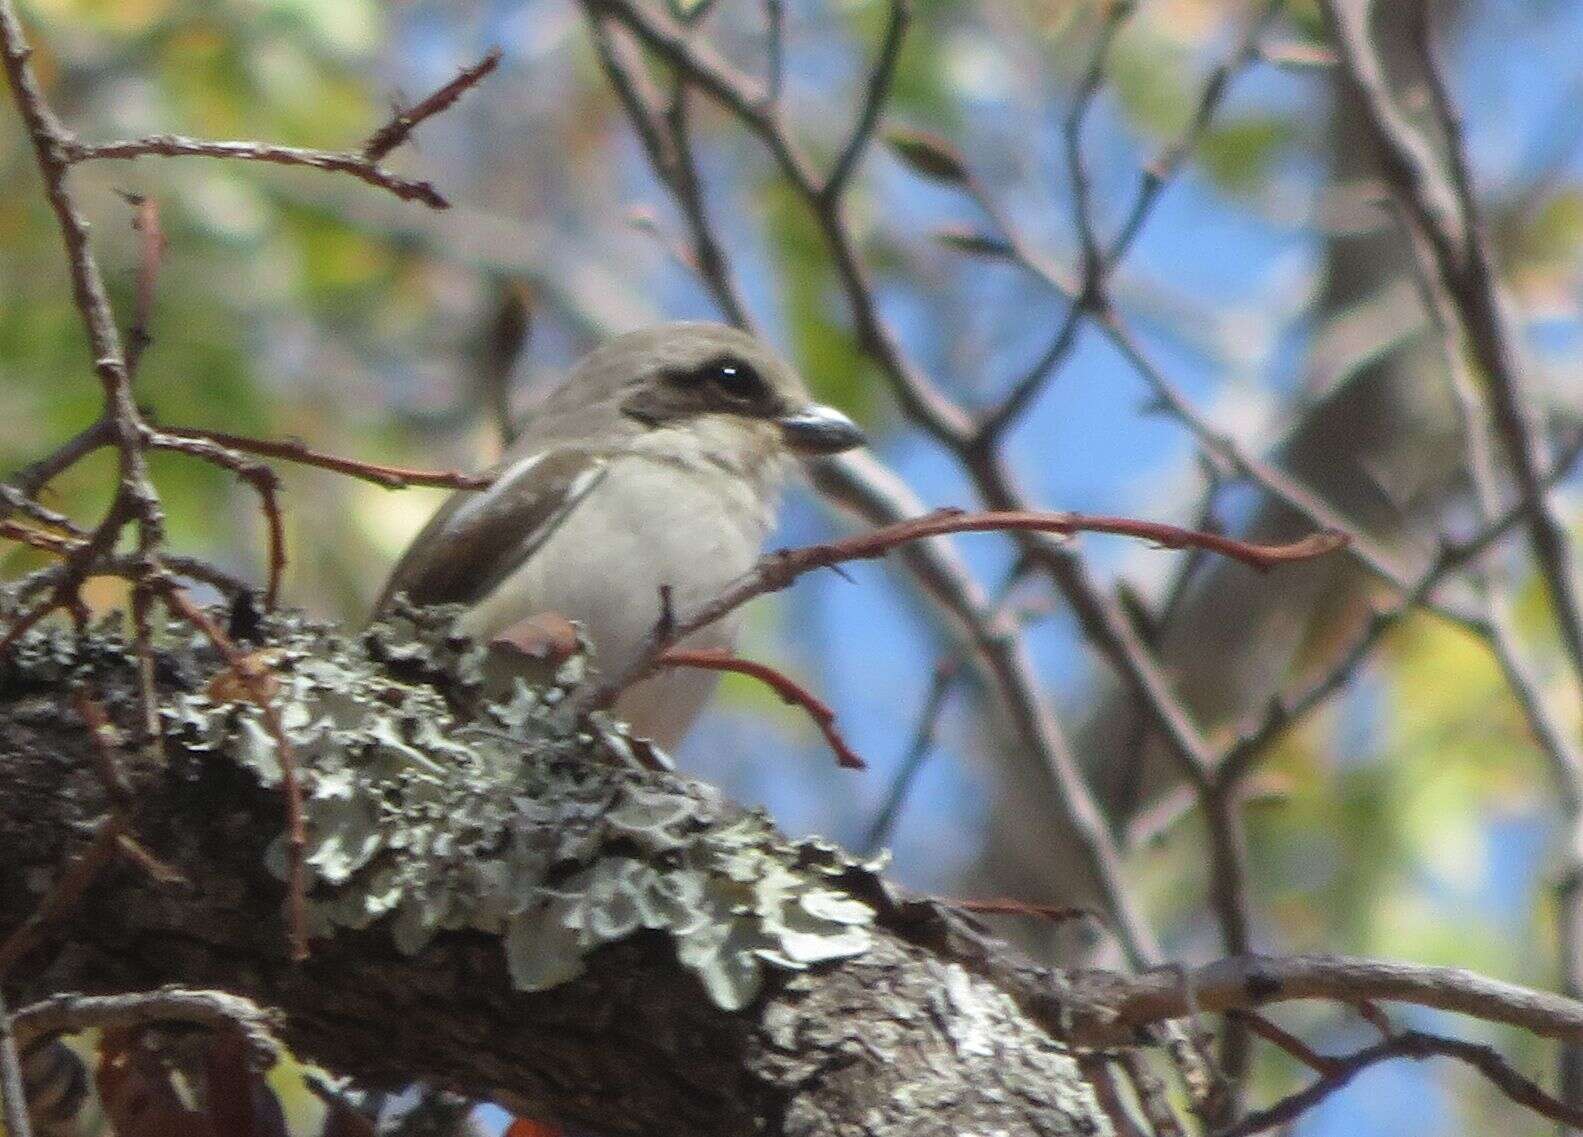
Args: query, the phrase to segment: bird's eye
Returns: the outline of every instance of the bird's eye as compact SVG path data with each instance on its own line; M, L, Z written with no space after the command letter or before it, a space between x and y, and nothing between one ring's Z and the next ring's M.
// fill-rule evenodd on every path
M764 381L751 366L738 360L722 359L705 365L695 373L695 380L714 388L733 402L752 402L761 398L765 391Z

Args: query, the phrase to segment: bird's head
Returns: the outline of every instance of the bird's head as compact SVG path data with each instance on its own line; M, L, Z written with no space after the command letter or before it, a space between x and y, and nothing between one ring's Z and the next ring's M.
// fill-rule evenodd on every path
M843 413L813 400L797 371L767 344L736 328L714 323L683 322L664 324L616 337L585 358L543 410L552 415L560 399L611 406L627 419L650 429L683 428L707 433L739 435L804 456L834 454L863 444L863 432Z

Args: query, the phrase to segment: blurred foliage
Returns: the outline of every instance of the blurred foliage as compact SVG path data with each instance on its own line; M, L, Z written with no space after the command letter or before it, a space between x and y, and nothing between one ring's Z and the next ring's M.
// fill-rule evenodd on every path
M504 280L534 296L534 336L512 379L519 406L608 329L661 316L713 316L704 291L627 217L642 206L664 233L681 232L593 62L574 9L559 0L378 3L374 0L32 0L24 5L52 100L86 140L165 132L354 148L397 101L426 91L497 41L508 49L504 69L390 162L436 182L458 207L436 216L319 173L188 159L100 165L73 175L124 322L138 255L121 189L154 196L170 242L137 397L164 422L307 440L329 451L424 465L478 467L493 457L497 437L479 396L476 354ZM1277 792L1250 808L1260 946L1379 954L1471 966L1514 981L1551 985L1545 841L1555 812L1546 772L1486 651L1427 617L1406 625L1348 694L1287 738L1269 769ZM1320 258L1325 187L1292 182L1287 160L1302 151L1308 178L1324 168L1324 69L1262 67L1208 131L1156 248L1145 242L1116 288L1193 371L1206 403L1236 363L1205 348L1204 328L1300 324ZM1073 245L1058 130L1109 3L939 0L919 5L887 121L946 139L1060 261ZM735 128L704 112L696 123L712 208L758 315L828 399L860 416L930 500L965 502L961 480L904 434L892 403L860 351L816 222ZM1041 346L1050 296L973 256L936 256L927 234L984 220L952 187L930 186L877 146L848 205L887 315L926 364L973 396L996 388ZM14 469L93 420L99 400L50 214L13 114L1 113L0 146L0 463ZM1127 199L1135 174L1185 127L1201 86L1251 9L1207 0L1158 0L1124 25L1086 136L1104 203ZM1130 418L1137 387L1093 353L1057 383L1070 402L1035 420L1020 456L1040 489L1108 488L1111 506L1185 512L1197 477L1183 442L1162 459ZM358 618L389 561L438 501L435 492L397 494L312 471L286 470L291 600L323 613ZM1564 161L1531 185L1493 141L1509 124L1474 122L1475 157L1510 175L1488 179L1500 249L1522 302L1543 318L1576 324L1583 204L1576 162ZM788 2L789 113L812 153L828 161L848 129L885 16L883 4ZM249 492L206 466L166 457L156 465L175 544L257 577L261 523ZM859 678L827 699L882 715L854 726L880 752L872 784L824 810L828 819L877 798L938 639L914 612L905 628L910 675L811 651L812 665ZM1199 953L1213 950L1192 823L1138 856L1137 875L1175 942ZM962 864L977 851L937 849L936 833L959 833L977 806L974 753L988 732L968 731L940 799L917 804L915 827L899 838L899 870L927 880L936 863ZM96 459L57 482L48 500L85 518L103 507L111 463ZM1464 1127L1538 1133L1527 1118L1450 1079ZM1084 661L1065 625L1034 644L1057 690L1081 688ZM763 46L758 7L723 2L713 18L723 39L752 61ZM1311 46L1322 38L1311 3L1295 3L1277 38ZM817 635L818 613L802 609L759 640ZM1532 587L1522 597L1526 633L1547 644L1543 601ZM1575 330L1536 365L1575 377ZM1271 334L1265 375L1291 369L1291 344ZM1511 132L1560 130L1520 103ZM733 703L759 714L767 697L733 682ZM1501 1035L1536 1070L1545 1048ZM1553 7L1506 7L1575 30ZM1293 1075L1283 1058L1260 1067L1268 1087ZM41 563L33 553L6 550L6 573Z

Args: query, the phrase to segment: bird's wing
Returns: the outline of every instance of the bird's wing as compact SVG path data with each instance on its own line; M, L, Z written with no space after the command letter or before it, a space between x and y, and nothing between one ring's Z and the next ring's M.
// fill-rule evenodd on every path
M606 475L608 456L585 448L566 447L539 451L504 466L492 487L479 492L460 491L445 503L416 538L394 570L376 606L375 612L383 611L395 595L404 591L415 604L473 603L490 592L541 545Z

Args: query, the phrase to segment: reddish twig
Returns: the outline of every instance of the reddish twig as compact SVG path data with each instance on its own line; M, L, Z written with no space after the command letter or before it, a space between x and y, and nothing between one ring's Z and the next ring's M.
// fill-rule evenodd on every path
M135 375L142 355L151 342L150 330L156 297L158 277L168 242L163 231L157 202L151 197L135 194L122 194L134 210L132 227L140 236L140 258L136 284L133 322L128 331L126 365L129 376Z
M1169 548L1202 547L1236 559L1264 571L1281 564L1318 558L1345 546L1348 538L1338 532L1323 532L1286 545L1263 545L1166 524L1112 516L1015 510L968 513L958 509L941 509L929 514L833 542L774 552L760 559L752 569L696 612L679 617L669 629L655 628L647 648L625 674L612 677L592 694L592 706L606 706L619 691L654 671L659 657L671 644L720 619L756 596L784 589L805 573L855 560L876 559L898 547L929 538L955 533L1027 530L1069 536L1081 532L1104 532L1141 538Z
M187 454L231 471L250 485L258 495L260 508L266 522L268 557L265 596L265 609L273 609L276 605L287 558L285 548L284 522L279 503L279 477L271 467L248 459L220 443L200 436L179 436L163 432L153 432L147 439L148 446Z
M101 785L113 807L118 811L132 799L132 788L120 767L116 752L115 729L101 704L80 687L71 693L72 705L87 728L95 757L96 769Z
M973 440L974 417L948 397L909 357L881 314L868 271L844 218L844 194L825 193L826 180L788 132L777 107L765 101L775 88L775 78L762 90L697 39L649 7L604 0L583 0L601 57L661 180L670 186L690 227L700 270L723 310L738 324L751 326L751 315L722 255L705 255L724 246L711 230L697 177L678 176L677 167L692 162L672 155L682 144L665 126L638 44L646 45L673 65L678 86L685 81L728 109L765 144L793 192L811 212L849 306L856 341L890 381L906 413L954 452L964 457ZM1143 967L1159 959L1158 944L1123 881L1119 854L1098 804L1090 793L1062 727L1034 677L1032 662L1018 637L1003 634L974 579L948 545L917 542L901 554L928 592L962 620L989 680L1004 697L1022 744L1017 750L1054 789L1053 797L1078 838L1081 859L1103 896L1116 934L1130 963ZM908 519L920 510L909 491L869 456L847 455L817 465L840 489L840 496L873 524ZM865 103L877 106L888 98L887 74L880 67L866 88ZM859 109L857 134L884 115Z
M160 577L158 588L165 603L209 640L261 713L265 729L274 742L281 771L281 789L285 805L288 874L285 907L292 958L299 961L308 957L306 922L306 834L301 787L294 752L273 701L269 667L242 651L206 612L195 604L183 590L167 577Z
M1088 908L1036 903L1007 898L972 899L950 898L940 898L940 903L959 910L976 914L1025 916L1053 922L1067 922L1085 920L1103 923L1097 913Z
M75 859L31 916L0 944L0 976L4 975L24 955L36 945L43 930L74 906L107 863L116 855L120 837L125 831L125 821L119 813L111 813L99 826L89 846Z
M96 144L69 142L62 149L68 164L102 160L133 160L144 156L193 157L259 162L278 165L304 167L349 175L368 184L388 191L404 201L414 201L436 210L449 209L449 201L429 182L399 177L356 152L318 150L269 144L251 140L203 140L170 134L157 134L139 138Z
M89 577L109 575L129 580L133 590L133 636L144 700L144 730L153 725L152 632L147 609L153 595L209 639L260 711L279 750L286 807L290 868L286 906L293 958L306 956L304 833L300 787L289 742L271 702L267 668L244 654L171 577L170 569L238 591L246 589L216 570L186 558L166 557L162 506L148 472L147 453L156 449L178 451L236 472L258 492L268 528L269 560L266 604L276 602L285 561L283 522L278 502L278 477L271 468L242 454L265 448L275 456L327 466L389 484L483 485L487 479L441 478L329 458L290 444L270 444L197 432L163 432L151 426L133 400L130 379L150 321L163 244L157 209L149 199L131 197L143 249L129 350L124 349L99 268L90 245L88 225L69 189L69 173L76 162L157 155L231 158L338 171L439 209L447 203L428 183L400 178L379 167L377 160L408 138L415 125L443 110L497 66L496 53L377 130L360 153L314 151L255 142L211 142L166 135L95 145L78 142L58 119L45 98L13 0L0 0L0 62L32 147L63 241L75 300L105 400L96 423L26 470L0 496L0 534L62 557L61 563L29 576L17 585L21 599L47 588L48 594L13 618L0 641L0 655L41 620L63 607L81 627L89 614L79 590ZM89 534L29 500L48 481L92 451L114 445L120 458L116 490L105 516ZM135 527L135 552L117 554L121 533L129 524ZM67 530L65 536L5 519L18 511L38 524Z
M1390 1038L1395 1032L1395 1028L1385 1011L1373 1001L1366 999L1355 1001L1352 1005L1360 1017L1377 1031L1382 1038Z
M407 111L400 111L372 135L361 152L317 150L276 145L249 140L200 140L165 133L92 145L63 138L59 152L65 165L97 160L129 160L152 155L172 157L202 157L304 167L346 174L387 191L406 201L415 201L434 209L449 209L449 201L428 181L403 178L383 168L378 162L406 140L417 124L442 111L494 69L500 58L497 50Z
M326 469L395 489L413 486L476 490L487 488L494 480L487 476L466 474L455 470L436 471L371 463L337 456L315 450L300 442L260 439L205 429L161 427L159 433L174 438L209 441L229 449Z
M689 649L673 647L661 653L656 664L661 667L679 667L742 674L757 680L770 688L787 704L801 708L815 724L836 756L838 766L849 769L866 769L866 764L850 747L836 728L834 711L813 693L771 665L737 657L725 649Z
M1337 1072L1343 1064L1344 1060L1319 1054L1300 1039L1264 1016L1253 1011L1235 1009L1227 1012L1227 1018L1240 1022L1254 1034L1276 1046L1309 1068L1322 1075L1328 1076Z
M497 48L490 51L477 63L462 70L455 78L406 110L397 109L390 120L373 133L365 144L362 153L363 158L370 163L377 163L405 142L416 127L427 119L446 110L462 95L495 70L501 60L502 52Z

